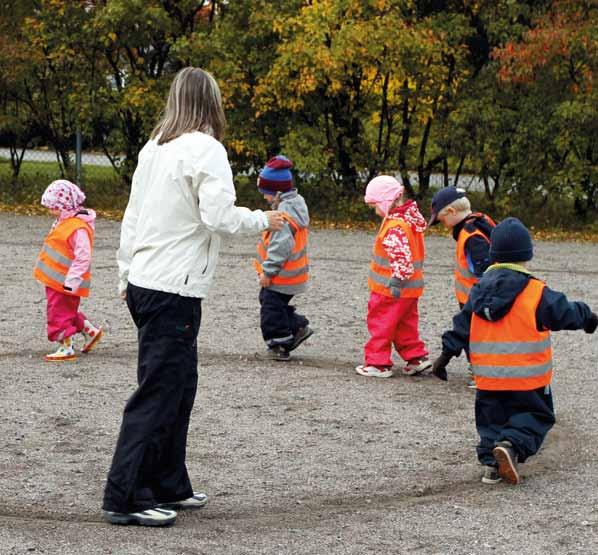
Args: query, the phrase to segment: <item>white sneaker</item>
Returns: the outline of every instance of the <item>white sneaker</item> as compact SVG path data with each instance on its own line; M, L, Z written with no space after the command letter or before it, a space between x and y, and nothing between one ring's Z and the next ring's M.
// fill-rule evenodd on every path
M45 355L45 361L52 362L59 362L72 360L76 359L76 355L74 350L72 337L69 337L59 342L59 346L57 350L53 353Z
M418 375L431 368L432 364L427 357L423 357L420 359L414 359L408 362L403 369L403 373L410 376Z
M160 504L159 507L174 509L198 509L204 507L208 503L209 497L204 493L198 492L194 492L193 496L189 498L182 500L174 502L164 503Z
M96 327L87 320L84 320L84 327L81 332L85 340L84 344L81 349L81 353L87 353L91 351L103 337L103 329L100 327Z
M356 372L361 375L371 377L386 378L391 378L394 374L392 368L383 367L379 368L375 366L358 365L355 369Z
M108 511L103 511L103 516L106 521L115 524L125 525L132 524L136 524L146 526L164 526L169 525L175 522L177 515L176 511L159 508L154 508L132 513L123 513Z

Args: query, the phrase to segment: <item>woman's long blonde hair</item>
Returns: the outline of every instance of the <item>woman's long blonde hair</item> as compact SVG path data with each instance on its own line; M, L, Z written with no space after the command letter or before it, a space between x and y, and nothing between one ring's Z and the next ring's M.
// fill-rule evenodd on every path
M172 82L169 94L163 114L151 135L152 139L159 135L158 144L164 144L187 132L200 131L211 135L220 141L225 131L226 122L223 110L220 90L217 83L211 74L199 68L187 67L178 72Z

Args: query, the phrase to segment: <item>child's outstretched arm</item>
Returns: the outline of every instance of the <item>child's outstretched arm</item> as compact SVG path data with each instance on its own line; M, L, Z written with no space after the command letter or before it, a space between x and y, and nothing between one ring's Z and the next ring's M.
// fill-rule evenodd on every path
M587 304L579 301L569 302L565 294L545 287L539 304L536 313L537 326L540 331L547 330L555 331L584 329L587 333L594 333L598 325L598 317L590 308Z

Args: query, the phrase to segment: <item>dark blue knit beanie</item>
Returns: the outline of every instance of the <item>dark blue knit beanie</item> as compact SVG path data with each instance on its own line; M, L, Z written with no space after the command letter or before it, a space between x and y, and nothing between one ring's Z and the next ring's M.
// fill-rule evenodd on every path
M491 233L491 240L489 253L490 257L493 262L522 262L531 260L533 257L533 246L530 234L526 227L516 218L512 217L508 217L495 227Z

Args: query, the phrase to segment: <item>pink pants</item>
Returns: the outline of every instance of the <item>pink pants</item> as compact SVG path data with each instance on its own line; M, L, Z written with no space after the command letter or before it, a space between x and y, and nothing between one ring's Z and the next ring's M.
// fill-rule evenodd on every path
M49 341L60 341L73 335L79 332L83 329L86 316L78 310L80 302L80 297L63 294L46 286L47 310L47 332Z
M392 366L391 352L393 344L399 355L406 361L426 357L428 353L423 342L419 337L418 322L418 298L391 298L372 291L368 304L367 324L371 339L365 344L365 365L382 366Z

